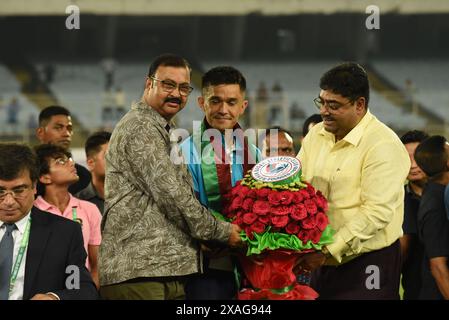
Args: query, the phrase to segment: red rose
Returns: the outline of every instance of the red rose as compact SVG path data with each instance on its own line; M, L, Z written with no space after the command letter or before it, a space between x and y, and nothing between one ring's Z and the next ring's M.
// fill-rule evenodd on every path
M270 189L265 188L261 188L256 190L257 198L262 200L267 199L268 196L270 192Z
M318 191L315 198L315 201L318 207L322 209L325 213L326 212L328 208L328 204L326 199L322 194L320 191Z
M315 244L319 242L321 237L322 232L317 228L312 228L309 233L310 237L310 240Z
M250 225L255 221L256 221L258 216L256 214L249 212L251 213L245 213L242 218L244 223Z
M235 187L234 187L231 192L232 196L239 196L243 198L245 198L247 194L248 194L251 189L245 186L239 185Z
M301 220L301 226L305 229L311 229L315 227L316 225L316 223L315 216L312 216L305 219Z
M324 230L328 224L329 223L328 218L323 212L318 212L316 216L315 217L316 222L316 226L320 231L324 231Z
M252 231L256 233L263 233L265 231L266 225L258 221L254 222L250 227Z
M307 183L307 187L306 189L310 196L314 196L316 192L314 188L311 184Z
M243 203L243 198L239 197L235 197L232 201L229 211L233 211L237 210L241 208Z
M314 201L310 199L304 201L304 204L306 208L308 213L312 215L316 214L318 211L317 207Z
M292 202L296 204L302 203L302 202L304 199L301 193L299 192L295 192L294 191L293 196Z
M257 193L258 192L254 189L250 189L247 195L246 196L247 198L256 199L258 198Z
M236 213L234 212L232 213L230 213L224 216L227 217L225 218L232 219L236 217Z
M287 206L279 206L277 207L272 207L271 210L272 214L277 215L288 215L291 211L289 207Z
M280 192L274 191L273 191L268 194L268 200L271 205L279 205L281 201L281 199Z
M307 211L304 205L302 204L298 204L292 208L292 213L291 211L290 217L294 220L301 220L307 217Z
M252 232L251 226L248 226L244 228L244 230L248 237L252 240L254 239L253 230Z
M287 215L283 215L281 216L275 216L271 217L271 219L273 226L280 228L282 228L286 226L289 220L289 218Z
M289 234L297 234L299 232L300 228L300 227L297 222L291 222L286 226L285 231Z
M270 217L267 215L263 216L258 216L258 221L264 224L265 225L267 225L270 221Z
M301 230L297 235L297 237L301 240L303 244L305 244L310 240L310 236L309 231L305 230Z
M253 213L255 213L259 215L265 215L269 213L271 208L269 203L266 201L264 201L258 200L254 202L252 210L253 210Z
M307 189L302 189L297 192L302 196L303 200L305 199L309 199L310 197L309 193L305 190Z
M243 201L242 206L243 210L248 211L246 212L250 212L252 211L252 207L254 202L254 200L250 198L247 198Z
M234 196L239 196L240 194L240 192L243 187L243 186L240 185L240 180L231 190L231 195Z
M243 224L243 220L241 216L237 216L233 221L232 224L237 224L235 225L241 226Z
M278 194L280 194L281 199L280 203L283 205L289 205L292 201L294 196L292 192L290 191L282 191Z

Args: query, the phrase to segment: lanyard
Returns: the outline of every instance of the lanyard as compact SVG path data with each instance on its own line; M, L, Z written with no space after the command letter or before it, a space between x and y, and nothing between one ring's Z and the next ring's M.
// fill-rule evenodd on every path
M78 223L82 226L83 224L82 219L79 219L77 216L77 207L75 206L73 207L72 208L72 215L73 221L74 221Z
M74 221L78 222L77 215L77 207L72 207L72 213L73 221Z
M13 289L18 275L19 269L23 259L24 253L28 245L29 236L30 232L31 221L31 217L30 216L27 222L25 230L24 235L21 242L16 260L13 267L11 275L9 293L10 295Z

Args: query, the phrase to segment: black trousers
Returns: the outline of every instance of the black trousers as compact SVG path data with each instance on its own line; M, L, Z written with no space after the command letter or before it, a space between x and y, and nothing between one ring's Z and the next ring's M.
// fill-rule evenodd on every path
M366 253L350 261L339 266L323 266L312 273L311 287L315 289L320 295L318 299L323 300L351 300L355 299L370 300L399 300L399 287L401 267L401 259L399 239L390 246L376 251Z
M200 274L189 277L185 285L186 300L228 300L235 299L237 292L237 286L234 273L211 269L207 269L204 274Z

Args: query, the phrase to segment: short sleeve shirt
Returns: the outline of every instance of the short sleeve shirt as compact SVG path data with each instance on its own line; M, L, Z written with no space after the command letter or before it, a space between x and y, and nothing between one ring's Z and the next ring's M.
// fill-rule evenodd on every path
M449 257L449 222L446 215L444 204L444 194L445 186L430 181L425 188L422 196L418 216L418 227L419 237L424 246L425 254L423 264L422 283L422 287L420 295L420 299L441 299L443 298L431 273L429 265L429 260L438 257Z
M70 201L63 213L55 206L45 201L41 195L35 200L34 205L41 210L57 215L62 216L68 219L74 220L74 209L75 207L77 222L81 222L85 250L88 254L88 246L93 245L97 246L101 244L101 232L100 228L102 216L98 208L93 204L87 201L81 200L70 195ZM90 271L90 267L88 259L86 259L86 266Z

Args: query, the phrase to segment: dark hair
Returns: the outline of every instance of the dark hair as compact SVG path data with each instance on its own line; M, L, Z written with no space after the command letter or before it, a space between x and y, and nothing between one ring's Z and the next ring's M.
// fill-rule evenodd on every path
M404 145L410 143L422 142L424 140L429 137L429 136L426 132L418 130L411 130L413 131L409 131L402 135L400 139Z
M302 134L304 138L308 134L309 130L309 126L311 123L315 123L315 124L319 123L323 121L321 115L319 114L313 114L306 119L303 124Z
M28 169L30 176L30 178L33 183L37 180L38 176L36 161L36 157L31 148L25 145L12 143L0 143L0 179L8 181L12 180L16 178L21 174L23 170Z
M288 135L292 138L293 138L293 135L287 130L279 126L274 126L269 128L265 131L266 137L268 137L270 135L270 131L273 130L278 130L278 134L280 133L284 133Z
M448 156L446 152L445 147L447 141L445 137L436 135L428 138L422 141L415 150L414 157L419 167L425 172L427 176L432 177L436 175L444 172L448 170L447 164Z
M55 106L51 106L47 107L40 112L39 117L39 126L44 126L50 121L52 116L60 115L71 116L71 114L69 110L61 106L53 105Z
M90 135L86 141L85 145L85 149L86 157L90 157L96 154L101 151L101 146L109 142L112 133L105 131L94 132L91 136Z
M60 157L65 157L63 156L71 157L71 153L65 149L57 145L49 144L42 144L35 147L35 152L37 157L37 161L38 175L39 177L50 172L50 166L49 159L56 159Z
M150 77L154 76L157 70L160 66L181 67L187 68L190 73L191 69L190 64L189 65L188 61L180 56L174 54L166 53L168 54L163 54L155 58L155 59L152 63L149 68L148 77Z
M369 82L367 74L363 67L356 63L352 62L346 62L334 67L325 73L320 80L320 88L323 90L329 90L336 94L340 94L342 96L348 98L352 103L360 97L364 97L366 101L366 107L368 107L369 97Z
M238 84L242 92L246 91L246 80L240 71L235 68L231 66L219 66L211 69L204 74L202 78L202 90L210 86L214 86L222 84Z

